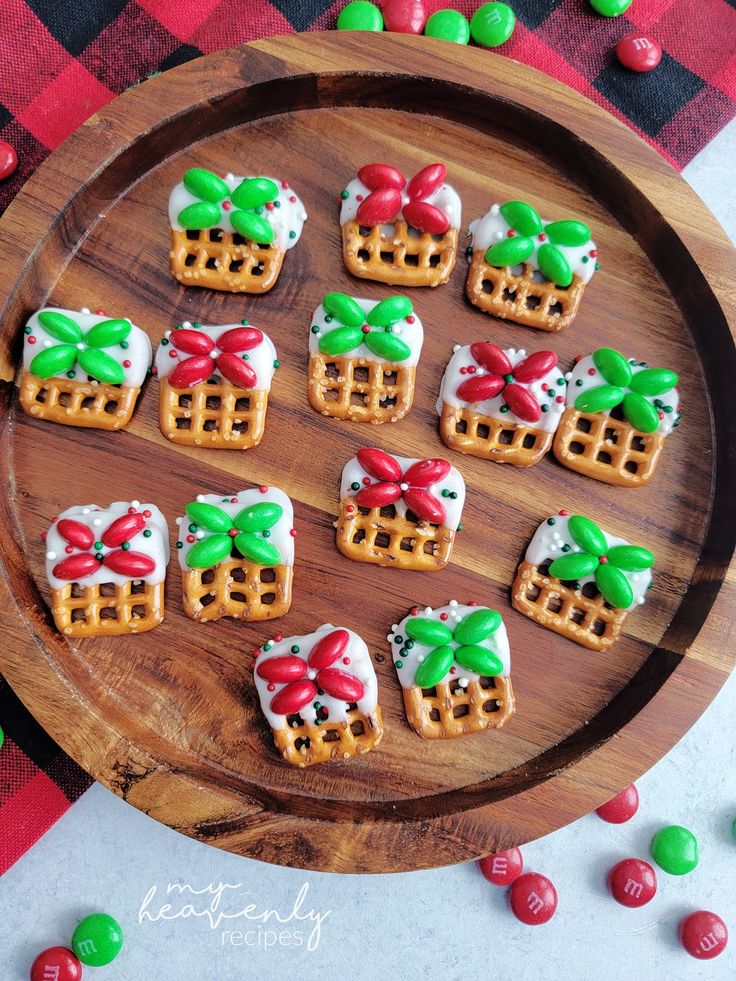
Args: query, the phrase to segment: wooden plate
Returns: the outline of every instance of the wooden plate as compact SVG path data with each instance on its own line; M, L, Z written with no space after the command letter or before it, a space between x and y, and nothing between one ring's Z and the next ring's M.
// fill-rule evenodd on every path
M712 217L680 178L629 131L569 89L503 57L420 38L332 33L272 39L205 57L134 89L96 115L41 167L2 220L2 433L4 492L0 498L5 634L0 666L25 703L57 741L94 776L138 808L193 837L270 862L335 871L394 871L461 861L543 835L598 805L660 758L704 710L731 668L734 580L729 568L736 536L733 382L734 251ZM328 289L379 299L388 288L352 280L341 266L337 194L362 163L383 158L412 173L434 159L444 160L462 197L465 222L483 213L493 199L529 198L544 215L577 215L591 225L603 266L588 290L574 326L557 336L490 319L465 303L463 260L446 287L410 291L427 333L414 409L406 421L378 428L327 421L310 411L304 391L310 313ZM450 567L438 574L401 573L353 563L337 554L333 526L341 466L360 446L377 444L408 457L441 453L434 402L452 344L490 338L499 344L556 349L563 364L604 343L680 371L684 423L668 440L660 473L648 488L624 491L585 479L546 459L528 473L450 454L469 484L463 526ZM157 502L171 521L198 492L232 492L254 483L273 483L292 495L299 534L293 611L277 625L193 624L182 613L178 564L170 565L166 622L140 638L67 643L52 629L40 536L56 512L72 503L137 498ZM274 383L265 442L247 453L185 449L168 443L158 431L156 382L147 385L129 431L112 435L32 421L17 409L14 381L24 319L46 302L130 316L157 340L165 329L187 318L217 323L248 318L271 333L283 363ZM382 746L361 760L300 771L280 761L255 702L251 650L274 632L305 633L327 619L359 630L375 655L386 729ZM421 742L407 726L385 636L414 603L437 606L452 598L484 601L505 614L519 712L505 730L434 743ZM168 275L168 190L191 165L287 177L304 197L310 215L303 238L287 257L278 287L262 298L182 288ZM606 527L650 546L658 558L650 601L627 619L625 638L607 655L593 654L533 624L510 608L508 584L538 520L564 506L596 516Z

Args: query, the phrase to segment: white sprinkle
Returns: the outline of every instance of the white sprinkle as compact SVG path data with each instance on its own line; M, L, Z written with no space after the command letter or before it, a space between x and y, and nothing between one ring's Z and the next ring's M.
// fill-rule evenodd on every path
M450 615L452 619L456 621L460 621L461 620L461 616L460 614L456 612L452 612Z
M316 677L316 671L312 669L310 669L307 674L308 679L313 681Z
M501 240L505 237L501 231L494 232L494 236L496 240Z
M458 605L458 601L453 599L454 600L450 600L448 605L451 607L455 607Z
M233 181L235 178L233 173L229 172L228 172L225 177L226 182L227 181Z
M643 605L645 602L645 597L641 596L643 597L639 597L637 601L638 605Z
M500 210L500 206L497 204L493 204L490 209L491 215L495 215L499 214Z
M461 347L461 345L457 344L453 346L453 352L457 352Z
M52 341L48 340L45 340L43 344L44 348L47 348L52 346Z
M428 607L426 607L424 612L428 615L432 613L433 612L432 608Z
M409 485L407 483L403 482L400 484L400 488L402 491L406 491L407 490Z
M558 545L551 543L550 542L549 548L550 552L555 551L558 549Z
M196 501L199 502L204 502L206 496L202 494L198 494L196 497Z
M220 352L216 347L211 351L209 352L209 356L214 360L216 360L219 356Z
M192 328L192 322L188 321L183 321L182 326L183 328L190 329ZM171 331L167 332L167 336L171 333L169 332Z
M417 656L416 654L416 661L420 663L424 661L425 657L426 656L422 654L418 654Z
M83 307L84 308L80 308L80 312L84 314L88 314L91 312L89 308Z
M389 643L393 643L394 639L394 635L393 634L389 634L386 639Z
M95 518L92 523L94 527L98 527L102 524L102 520L99 518Z
M467 678L460 678L458 681L459 686L463 688L464 689L468 687L469 682Z
M195 533L195 537L200 540L205 537L205 532L201 530L199 530Z
M567 381L571 380L572 376L572 373L573 372L569 371L565 373L564 377Z
M46 554L46 558L49 560L53 560L57 558L56 552L52 551L48 551Z
M76 344L76 346L77 350L82 351L85 349L85 345L82 341Z
M134 500L130 502L131 506L137 509L141 506L141 502L138 500Z
M82 514L87 515L85 514L89 514L91 509L88 507L86 507L82 509Z
M395 325L393 328L393 334L398 335L402 333L402 327L399 325Z
M396 631L398 630L398 624L393 624L391 628L391 630L395 632Z
M182 517L177 517L175 520L176 525L180 525L182 521Z
M476 376L481 376L485 374L486 372L484 368L480 367L478 367L476 371Z
M558 531L554 531L553 534L553 539L557 541L561 539L561 535Z
M631 576L633 582L638 582L640 578L639 574L636 574L636 573Z

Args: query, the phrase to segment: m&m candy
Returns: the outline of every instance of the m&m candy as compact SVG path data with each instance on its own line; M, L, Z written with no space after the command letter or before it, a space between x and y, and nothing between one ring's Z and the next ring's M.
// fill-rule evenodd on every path
M622 905L631 908L638 908L647 904L655 896L657 889L657 883L655 871L649 863L636 858L630 858L621 861L612 868L608 875L608 888L613 898Z
M721 917L711 911L701 910L690 914L679 923L678 930L678 936L682 945L690 955L698 959L711 959L721 954L728 944L728 929Z
M618 824L628 821L638 811L639 798L636 786L632 784L596 810L596 814L603 820L609 823Z
M123 937L122 930L119 924L112 916L102 913L95 913L84 918L75 928L72 938L72 947L74 952L83 964L95 967L107 965L117 957L123 945Z
M558 901L557 893L553 884L546 876L536 873L525 873L514 881L509 891L509 901L512 911L518 920L528 925L538 925L548 922L553 916L556 910Z
M506 42L514 31L516 20L514 12L505 2L491 2L483 5L476 11L470 22L470 32L473 39L477 44L486 47L496 47Z
M686 828L676 825L661 828L654 836L651 843L651 853L654 859L663 870L673 875L681 875L688 874L696 868L699 859L698 846L695 836Z
M607 17L615 17L621 15L630 7L633 0L590 0L591 7L598 13Z
M501 886L511 885L523 872L523 859L521 851L517 848L512 848L506 851L486 856L478 861L478 867L485 878L494 885Z
M38 955L31 966L30 975L30 981L79 981L82 977L82 964L72 951L60 946L55 946L45 950Z
M416 34L421 34L426 22L427 16L422 0L386 0L382 5L383 22L386 30L392 32Z
M383 16L376 5L366 0L354 0L344 7L338 16L337 23L337 30L378 31L383 31Z
M470 26L466 18L460 13L454 10L446 9L435 12L430 16L426 23L424 31L425 36L441 39L464 45L468 43L470 38Z
M615 51L618 61L625 67L636 72L649 72L658 66L662 57L662 50L659 44L652 39L636 33L630 33L621 38L616 44Z
M10 143L0 140L0 180L4 180L15 172L18 162L17 153Z

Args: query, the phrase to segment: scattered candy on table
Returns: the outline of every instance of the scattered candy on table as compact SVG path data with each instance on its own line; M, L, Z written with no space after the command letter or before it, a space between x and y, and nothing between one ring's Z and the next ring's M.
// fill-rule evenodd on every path
M75 928L72 938L72 945L74 952L83 964L96 967L106 965L113 961L119 954L123 944L123 937L122 930L119 924L112 916L102 913L95 913L84 918Z
M506 851L486 856L478 861L478 866L482 874L488 881L497 886L510 886L523 872L523 858L520 849L512 848Z
M633 0L590 0L591 7L598 13L607 17L616 17L624 13L630 7Z
M31 966L30 975L30 981L79 981L82 977L82 964L72 951L60 946L55 946L45 950L38 955Z
M702 910L691 913L678 924L678 936L682 945L689 954L695 958L703 960L713 958L721 954L728 944L728 930L722 918L711 911Z
M0 140L0 180L4 180L15 172L18 162L17 154L14 148L9 143Z
M483 5L476 11L470 22L470 32L473 39L477 44L486 47L496 47L507 41L511 36L515 28L516 18L514 12L505 2L491 2Z
M688 874L696 868L699 858L697 841L692 832L682 826L672 825L660 829L655 835L651 843L651 853L654 859L663 870L673 875L681 875Z
M354 0L345 6L338 16L337 23L337 30L383 31L383 18L381 12L376 5L366 0Z
M2 748L4 741L5 736L2 727L0 727L0 748Z
M625 67L636 72L649 72L659 65L662 55L662 50L659 44L652 39L636 33L630 33L621 38L616 44L615 52L619 62Z
M470 38L470 26L468 21L461 13L448 9L435 12L430 16L426 23L424 31L425 36L446 40L463 45L468 43Z
M382 7L384 26L387 31L400 33L421 34L426 22L427 16L422 0L385 0Z
M621 824L631 819L638 810L639 802L638 792L635 784L631 784L610 800L596 810L596 814L604 821L614 824Z
M655 896L657 889L657 883L655 871L649 863L636 858L630 858L621 861L612 868L608 875L608 887L612 896L619 904L631 908L638 908L647 904Z
M518 920L528 925L538 925L548 922L553 916L557 908L558 899L556 890L553 884L546 876L536 873L525 873L514 881L509 891L509 901L512 911Z

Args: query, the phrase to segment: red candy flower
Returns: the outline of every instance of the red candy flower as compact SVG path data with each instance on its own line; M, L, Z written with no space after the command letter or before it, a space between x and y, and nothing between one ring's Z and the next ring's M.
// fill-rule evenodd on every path
M442 459L429 459L415 462L403 474L398 460L376 447L358 450L357 459L364 470L379 481L359 490L355 498L358 505L370 508L387 506L402 498L409 509L421 519L442 525L446 518L445 507L427 488L441 480L448 474L451 468L449 463Z
M190 388L207 380L217 370L227 381L240 388L253 389L258 381L256 371L242 358L242 354L255 348L263 341L263 333L254 327L237 327L222 333L216 341L199 330L184 328L171 332L169 339L173 348L190 356L179 361L167 378L173 388L180 389Z
M475 376L461 383L456 392L458 398L470 403L483 401L502 394L511 411L519 418L528 422L537 422L541 416L540 404L524 385L540 380L557 365L557 356L551 351L541 351L530 355L514 367L505 353L499 347L487 342L471 344L471 354L478 365L483 367L490 373L479 376Z
M73 582L89 577L103 565L117 573L135 579L148 575L155 570L155 562L150 556L122 548L125 544L146 526L146 517L142 514L133 511L114 520L96 541L92 530L83 523L70 519L61 519L56 526L61 538L80 551L59 562L52 570L52 575L58 579ZM92 550L99 544L112 550L105 554Z
M426 198L440 188L446 178L446 167L438 162L421 169L407 184L406 178L397 168L384 164L376 163L365 166L358 171L358 178L371 192L359 205L356 216L360 225L370 227L389 222L401 211L407 223L422 232L433 234L444 234L449 226L449 219L441 209L427 202ZM402 192L405 188L409 201L402 206L403 201Z
M365 695L364 686L356 677L332 666L344 653L351 639L346 629L337 629L326 635L314 645L306 660L294 654L277 655L265 660L260 660L256 669L258 676L268 682L286 685L271 698L270 709L277 714L290 714L298 712L316 697L318 690L347 702L356 702Z

